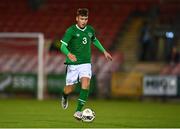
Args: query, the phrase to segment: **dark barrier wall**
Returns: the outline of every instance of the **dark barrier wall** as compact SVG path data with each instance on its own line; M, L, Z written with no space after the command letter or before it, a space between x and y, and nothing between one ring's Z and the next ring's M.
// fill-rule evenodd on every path
M47 85L48 93L51 94L60 94L62 92L63 88L65 85L65 75L63 74L49 74L47 77ZM90 84L90 92L89 92L91 95L94 94L92 95L96 94L97 90L96 85L96 77L94 76L92 76ZM79 82L76 86L75 93L78 93L80 90L80 84Z
M21 92L36 94L37 90L36 91L37 87L37 76L35 74L31 74L15 73L17 74L11 73L7 73L3 74L0 74L0 92L3 93L3 92L6 93L21 93Z
M10 94L13 93L13 94L20 93L28 93L33 95L36 96L37 90L37 75L28 73L30 74L24 73L26 74L20 73L15 73L17 74L10 73L2 74L1 72L0 77L0 93ZM65 75L63 74L49 74L46 79L47 80L46 84L46 93L50 94L59 95L60 95L65 85ZM90 95L94 95L97 93L96 82L96 77L94 76L92 76L90 87ZM78 83L77 85L74 93L78 93L80 90L80 84Z

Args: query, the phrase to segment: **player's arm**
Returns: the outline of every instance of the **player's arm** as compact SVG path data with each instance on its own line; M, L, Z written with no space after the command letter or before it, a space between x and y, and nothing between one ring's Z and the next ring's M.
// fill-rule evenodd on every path
M76 56L69 52L69 51L66 46L67 46L67 44L61 40L61 44L62 42L61 47L60 49L63 54L64 54L73 62L77 61Z
M75 56L76 55L74 55L69 51L67 47L69 42L72 38L72 34L73 32L71 27L69 27L66 31L61 41L62 45L61 43L61 48L60 49L64 55L65 54L72 62L75 62L77 60Z
M99 41L98 39L94 39L93 43L95 46L96 47L102 52L103 52L107 60L112 60L112 56L107 52Z
M61 41L61 45L60 49L62 53L66 55L66 56L70 53L65 44L66 43L63 43L62 39Z
M102 45L99 41L98 39L95 39L93 43L95 46L97 48L102 52L104 53L106 51Z

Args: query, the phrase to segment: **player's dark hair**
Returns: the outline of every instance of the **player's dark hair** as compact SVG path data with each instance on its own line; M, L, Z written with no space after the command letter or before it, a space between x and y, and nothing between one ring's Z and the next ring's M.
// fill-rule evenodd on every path
M88 14L89 12L87 8L79 8L77 11L77 16L88 16Z

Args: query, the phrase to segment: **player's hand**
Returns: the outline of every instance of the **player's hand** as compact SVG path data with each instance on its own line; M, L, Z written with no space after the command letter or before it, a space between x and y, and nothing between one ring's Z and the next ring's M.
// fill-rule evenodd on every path
M106 58L108 61L112 61L112 57L109 53L105 51L104 54Z
M73 62L77 61L77 60L76 56L71 53L70 53L67 55L69 59Z

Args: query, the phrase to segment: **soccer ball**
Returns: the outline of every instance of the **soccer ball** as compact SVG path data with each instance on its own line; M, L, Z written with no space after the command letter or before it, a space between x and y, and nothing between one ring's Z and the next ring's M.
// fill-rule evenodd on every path
M95 113L92 109L88 108L87 108L83 110L82 115L82 121L85 122L92 122L95 118Z

